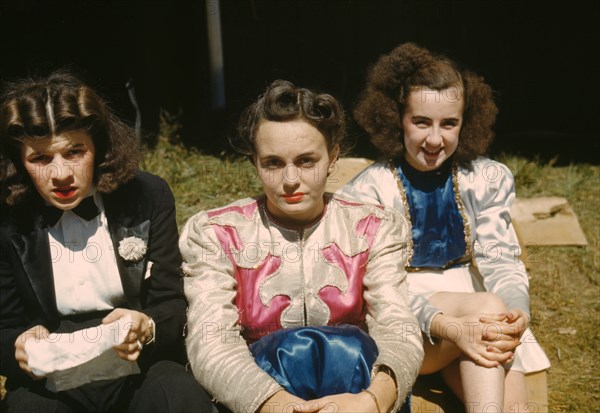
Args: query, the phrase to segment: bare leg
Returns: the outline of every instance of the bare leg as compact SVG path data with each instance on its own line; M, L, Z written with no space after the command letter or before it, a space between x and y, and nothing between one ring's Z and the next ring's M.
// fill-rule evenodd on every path
M467 413L473 413L481 411L502 412L504 407L504 385L505 373L502 367L488 368L477 365L474 361L463 355L453 343L443 340L434 346L429 343L425 343L425 360L420 374L426 374L443 369L442 376L451 389L464 402ZM443 293L434 294L429 301L449 316L459 317L471 314L490 314L506 312L506 308L500 299L488 293ZM459 361L453 363L454 359Z
M532 407L533 408L528 409L528 400L527 396L525 376L521 371L509 370L506 375L505 381L504 412L514 413L531 412L538 410Z
M504 411L504 385L505 371L502 367L490 368L482 367L477 365L470 359L461 355L459 364L461 381L463 388L466 413L485 412L496 412L500 413Z
M501 403L504 386L504 369L500 367L491 369L475 365L473 361L462 355L440 371L441 376L452 391L465 405L466 413L483 412L503 412Z
M540 410L534 406L530 406L527 396L525 376L522 372L509 370L506 373L504 381L504 408L503 412L510 413L529 413ZM464 403L465 398L462 385L460 369L460 359L456 359L440 371L441 376L454 394Z
M449 365L461 355L461 350L454 344L446 340L441 340L434 345L429 342L428 338L424 337L424 343L425 357L419 374L430 374L438 371Z
M440 373L444 381L455 395L464 403L464 394L462 386L460 371L460 358L457 359L440 371Z

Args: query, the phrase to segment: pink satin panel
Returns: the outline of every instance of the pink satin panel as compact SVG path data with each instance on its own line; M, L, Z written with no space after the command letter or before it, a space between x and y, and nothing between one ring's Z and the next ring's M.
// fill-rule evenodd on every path
M281 264L281 258L273 256L269 254L257 269L238 268L237 274L238 288L236 299L236 303L239 313L239 322L244 328L242 333L247 340L253 341L258 339L264 335L282 328L280 318L282 311L290 305L291 299L287 296L281 295L275 296L267 306L264 306L260 299L260 293L259 289L265 278L275 272Z
M208 217L211 218L233 212L238 213L244 216L249 220L250 220L255 211L258 207L258 204L255 202L247 205L241 206L230 206L226 207L216 210L208 212Z
M339 198L335 199L342 205L347 206L356 206L360 205L359 203L346 200L344 199Z
M235 251L242 251L244 246L236 228L228 226L212 225L215 233L225 253L233 264L237 283L236 305L239 313L239 322L243 329L242 333L247 340L253 341L270 332L281 328L280 317L283 310L290 305L291 299L286 296L275 296L266 308L260 300L259 288L266 277L274 273L281 266L281 258L269 254L257 268L248 269L237 266L233 255Z
M361 203L349 201L344 199L339 198L335 199L342 205L349 206L358 206L362 205ZM384 205L374 204L374 206L382 210L384 209Z
M368 249L352 257L348 257L341 251L337 245L333 244L323 249L323 255L329 262L343 270L348 280L348 290L346 294L342 294L338 287L326 286L319 291L319 296L328 306L331 314L329 324L332 325L344 323L359 325L364 321L366 310L363 298L363 285L362 280L366 270L366 265L373 241L381 223L381 219L371 215L361 220L357 225L356 232L356 236L363 236L367 239Z
M235 265L235 261L233 258L233 251L235 250L240 251L243 247L243 243L240 237L236 228L230 226L212 225L213 229L225 253Z

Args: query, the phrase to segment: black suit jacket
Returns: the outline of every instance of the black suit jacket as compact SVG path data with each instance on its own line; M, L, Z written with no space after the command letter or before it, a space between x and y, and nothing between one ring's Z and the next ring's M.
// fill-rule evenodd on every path
M186 316L186 305L180 269L182 260L179 251L174 199L171 190L163 179L147 173L139 172L134 179L110 194L102 196L121 280L129 308L148 314L156 323L156 342L145 347L139 360L142 370L161 358L184 361L183 333ZM20 334L35 325L44 325L51 332L56 331L61 324L56 302L47 225L36 206L3 211L0 220L0 374L8 378L7 385L12 388L31 380L22 371L15 359L14 342ZM117 253L120 240L129 236L136 236L147 241L148 251L139 262L126 261ZM146 277L146 270L151 261L150 277Z

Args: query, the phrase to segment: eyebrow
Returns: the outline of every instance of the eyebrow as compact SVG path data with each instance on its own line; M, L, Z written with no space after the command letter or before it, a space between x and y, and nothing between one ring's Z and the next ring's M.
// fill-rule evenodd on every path
M413 115L412 114L411 119L431 119L430 117L422 115ZM449 116L451 117L443 118L443 120L458 120L461 118L459 117Z
M295 159L308 156L313 156L317 154L317 152L313 151L308 152L302 153L296 156ZM281 158L277 155L271 154L269 154L261 157L260 158L261 160L273 158Z
M64 148L68 150L77 149L83 147L85 147L86 146L82 143L76 143L65 147L67 148ZM30 156L33 155L38 155L43 154L46 152L34 149Z

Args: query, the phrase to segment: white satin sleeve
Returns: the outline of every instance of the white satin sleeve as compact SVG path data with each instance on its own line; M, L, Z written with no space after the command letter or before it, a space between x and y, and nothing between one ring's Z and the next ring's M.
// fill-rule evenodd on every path
M398 188L396 179L389 167L389 161L383 160L372 164L361 172L338 190L336 194L348 199L354 199L363 202L372 203L392 207L404 215L405 205ZM416 317L419 323L421 329L428 337L430 342L434 344L430 334L430 329L432 321L435 315L441 313L440 309L432 305L423 295L411 292L408 285L408 293L409 305L413 313ZM411 233L406 236L412 236Z
M335 194L347 199L353 199L361 202L388 206L402 212L404 208L397 186L395 178L391 172L389 166L389 161L384 160L380 160L368 166L348 182L337 190Z
M511 221L510 210L515 197L514 178L509 169L501 163L484 158L480 158L474 164L473 176L467 175L463 178L471 181L466 186L470 188L463 197L467 203L472 203L476 224L472 226L475 233L475 246L474 250L475 262L482 276L485 289L501 298L509 309L516 308L523 310L526 314L530 315L529 302L529 285L528 276L524 265L520 258L521 249L513 226Z
M367 315L366 320L370 336L375 340L380 354L374 364L373 370L375 374L381 366L386 366L394 372L397 388L397 400L391 411L397 411L416 380L424 355L421 333L416 319L408 305L406 274L404 267L408 235L406 222L398 212L391 208L386 208L376 239L372 247L363 283L365 287L364 297L367 303Z
M257 365L241 335L238 319L238 310L235 304L236 286L232 264L223 251L204 211L187 220L178 243L183 257L184 291L189 304L188 315L188 334L186 339L187 353L195 377L209 393L233 412L255 412L269 397L283 388Z

